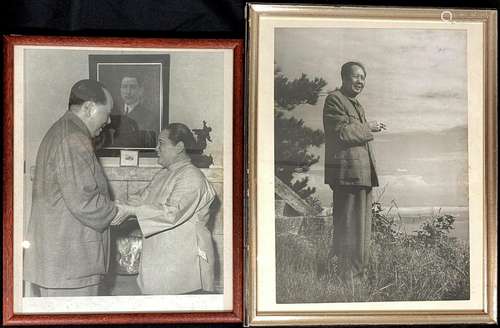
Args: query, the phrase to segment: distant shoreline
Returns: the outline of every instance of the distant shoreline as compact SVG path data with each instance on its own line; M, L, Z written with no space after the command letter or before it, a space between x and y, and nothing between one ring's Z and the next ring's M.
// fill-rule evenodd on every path
M387 207L387 206L383 209L382 213L392 215L396 215L398 214L403 217L429 217L439 215L453 215L461 219L468 218L469 207L456 207L446 206L438 207L440 206L418 207Z
M402 207L395 207L385 206L381 214L394 218L394 224L400 227L402 232L403 231L410 234L419 229L422 223L431 218L440 215L451 215L455 217L454 229L450 231L450 236L460 239L467 242L469 239L469 207L449 206L444 206L442 207L436 206ZM322 209L323 210L319 217L331 217L332 213L332 207Z

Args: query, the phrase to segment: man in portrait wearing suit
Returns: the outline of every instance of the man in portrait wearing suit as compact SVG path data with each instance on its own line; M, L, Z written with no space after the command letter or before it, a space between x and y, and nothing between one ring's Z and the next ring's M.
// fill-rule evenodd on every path
M106 139L104 142L104 147L146 148L155 148L156 144L156 138L160 125L159 119L155 116L153 112L143 106L142 102L144 91L143 81L139 76L125 75L121 80L120 89L120 93L123 103L114 108L111 117L111 123L105 132Z
M345 278L365 278L368 263L370 246L372 214L371 210L372 202L372 188L378 185L374 154L370 142L373 138L373 132L378 132L385 129L385 124L373 121L367 122L363 108L356 98L362 91L365 85L366 70L360 62L346 62L341 69L342 86L327 96L324 106L323 117L325 136L325 183L330 185L333 192L333 213L334 233L331 254L337 258L340 274Z

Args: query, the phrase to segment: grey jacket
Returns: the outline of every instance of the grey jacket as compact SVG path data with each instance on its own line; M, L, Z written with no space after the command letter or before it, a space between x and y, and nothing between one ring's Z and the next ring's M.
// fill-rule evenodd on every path
M344 185L349 186L378 186L378 177L376 172L374 155L369 142L374 139L366 120L364 110L356 99L348 98L338 89L328 95L325 101L323 113L323 119L325 135L325 183L334 186Z
M94 153L90 134L84 123L73 113L67 112L49 130L42 141L37 154L35 174L33 184L33 192L31 214L25 239L30 243L24 251L24 279L47 288L79 288L99 283L103 274L107 272L109 244L109 232L108 227L117 210L109 195L107 182L102 168Z

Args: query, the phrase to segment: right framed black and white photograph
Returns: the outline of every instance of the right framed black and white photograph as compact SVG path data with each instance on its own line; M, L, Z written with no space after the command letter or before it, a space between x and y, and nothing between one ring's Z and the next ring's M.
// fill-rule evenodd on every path
M250 135L249 139L250 181L250 238L254 246L250 261L252 306L251 322L262 324L300 322L304 324L359 323L489 322L494 319L496 221L495 192L496 92L495 47L496 11L469 10L329 7L321 6L274 6L250 4L249 40L250 54Z

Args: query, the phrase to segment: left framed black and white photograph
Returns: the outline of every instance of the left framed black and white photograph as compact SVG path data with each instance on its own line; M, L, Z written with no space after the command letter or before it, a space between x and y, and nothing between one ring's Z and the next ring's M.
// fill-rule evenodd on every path
M195 40L8 36L4 40L4 177L3 310L3 324L44 324L242 322L243 312L243 42L239 40Z

